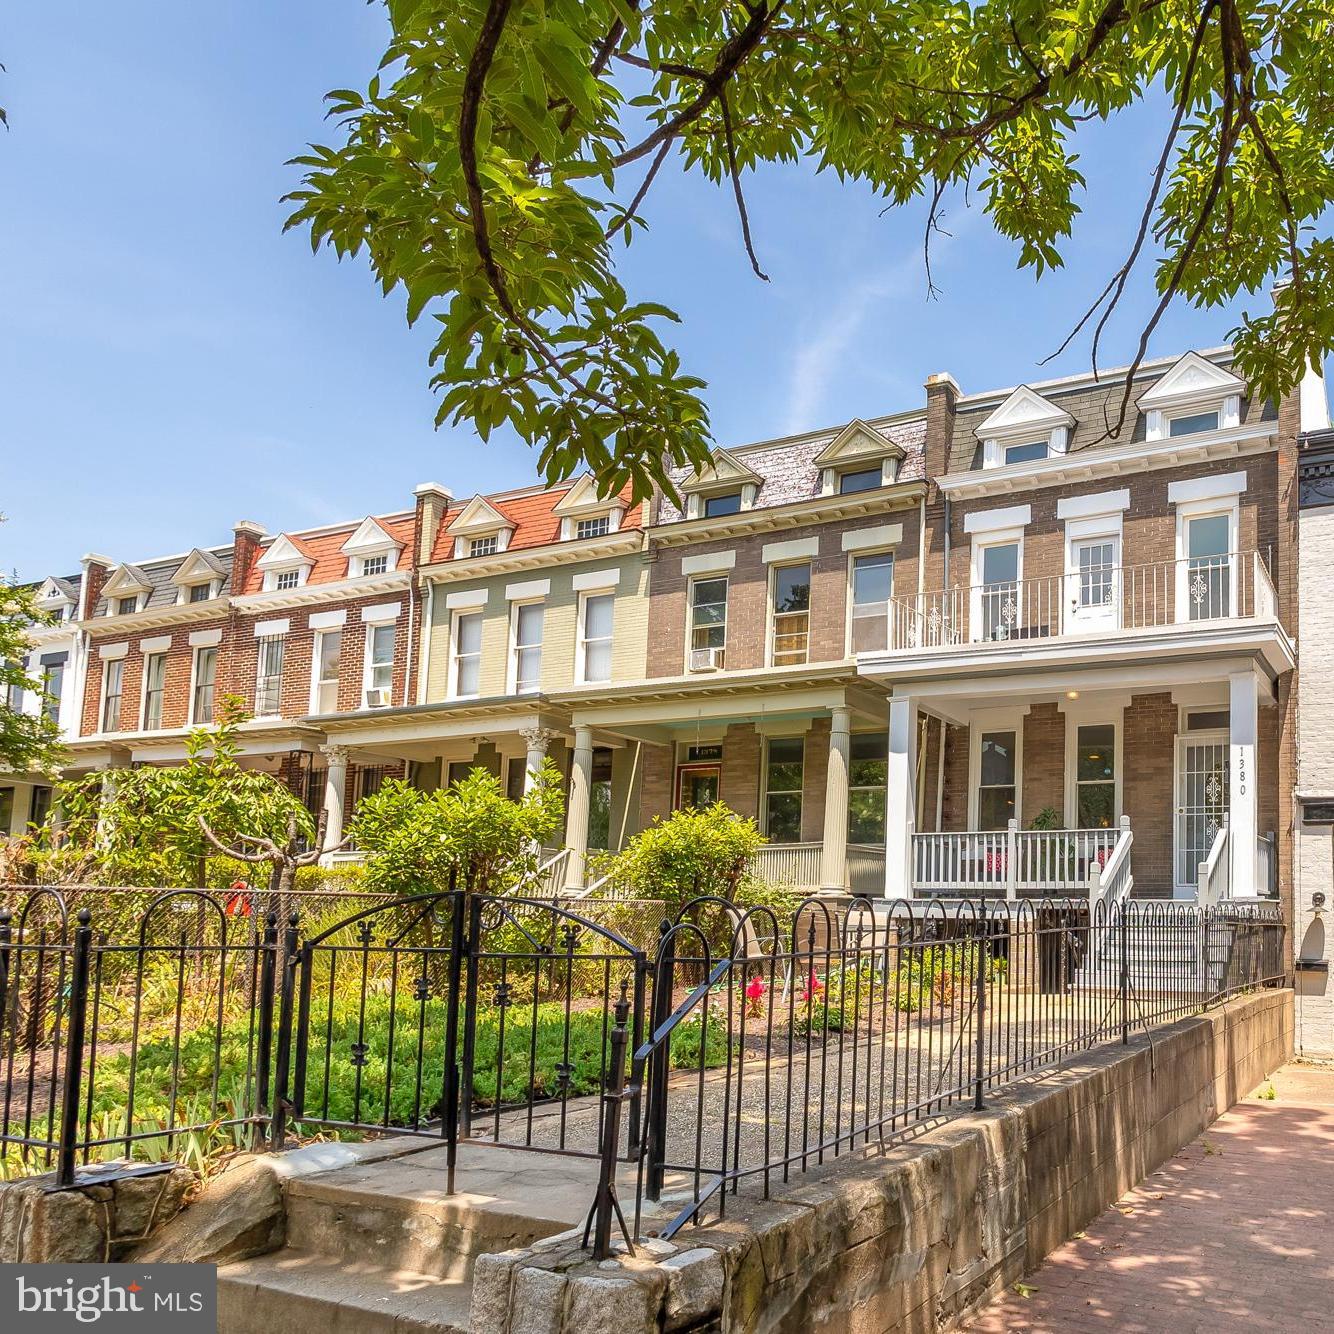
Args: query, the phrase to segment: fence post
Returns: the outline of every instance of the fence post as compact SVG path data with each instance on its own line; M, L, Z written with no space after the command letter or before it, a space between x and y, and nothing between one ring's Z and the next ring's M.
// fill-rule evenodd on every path
M256 1056L256 1114L268 1122L268 1133L271 1133L274 1108L270 1101L277 935L277 915L271 910L266 916L264 930L260 946L260 975L259 979ZM262 1120L257 1120L253 1129L252 1146L256 1151L262 1150L266 1136L266 1128Z
M983 1093L985 1070L985 1038L986 990L989 944L989 937L983 936L977 942L977 962L975 984L975 1006L976 1024L975 1047L975 1081L974 1110L983 1111Z
M467 931L462 946L466 953L466 970L463 976L463 1030L460 1081L459 1111L462 1135L466 1139L471 1133L471 1107L473 1095L477 1007L477 998L479 986L479 954L482 925L482 903L476 895L470 895L467 899L469 911ZM535 969L534 986L538 985L539 978Z
M636 953L634 964L634 996L632 1008L632 1029L630 1039L630 1049L632 1053L638 1051L644 1040L645 1004L647 986L648 962L644 955ZM642 1109L642 1080L637 1086L630 1104L628 1142L633 1147L639 1147Z
M1005 865L1005 892L1007 901L1014 901L1017 896L1016 888L1018 841L1017 833L1018 827L1017 820L1012 818L1007 821Z
M74 1184L76 1149L82 1080L92 933L89 910L81 907L77 916L78 925L74 937L68 1017L66 1057L57 1170L57 1185L66 1186Z
M281 967L281 979L275 1071L275 1082L270 1133L270 1147L274 1150L281 1148L284 1141L287 1118L292 1106L290 1084L293 1014L293 1001L298 931L298 913L294 909L290 914L284 935L281 959L275 960L275 968Z
M1121 1007L1121 1039L1123 1044L1128 1044L1129 1038L1129 904L1123 903L1119 906L1120 966L1119 986Z
M667 1130L667 1093L669 1070L670 1035L663 1043L655 1047L650 1058L647 1082L647 1104L645 1193L650 1200L659 1201L664 1183ZM675 938L667 921L660 925L661 938L655 961L650 1039L672 1014L672 989L675 967Z
M587 1247L590 1227L594 1238L593 1259L600 1261L611 1257L611 1226L613 1213L619 1222L630 1254L634 1256L634 1247L617 1199L615 1181L620 1125L620 1113L625 1081L625 1060L629 1033L627 1028L630 1006L623 981L621 996L615 1006L615 1024L610 1036L610 1064L602 1098L601 1149L599 1179L596 1196L585 1227L583 1243Z
M444 1105L443 1126L447 1147L447 1193L453 1195L455 1188L459 1118L458 1020L459 1014L461 966L465 942L463 914L467 897L466 892L452 889L450 895L452 908L444 1060ZM451 884L457 884L456 875L451 874Z
M12 912L7 906L0 909L0 1027L2 1027L8 1012L8 981L10 969L10 955L12 947Z

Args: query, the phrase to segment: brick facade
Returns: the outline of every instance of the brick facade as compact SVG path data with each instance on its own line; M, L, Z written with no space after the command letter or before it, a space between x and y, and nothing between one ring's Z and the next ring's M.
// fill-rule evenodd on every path
M1040 703L1032 706L1022 724L1022 740L1023 752L1020 809L1024 825L1029 826L1045 808L1054 810L1064 823L1069 823L1065 809L1065 765L1066 717L1055 703Z

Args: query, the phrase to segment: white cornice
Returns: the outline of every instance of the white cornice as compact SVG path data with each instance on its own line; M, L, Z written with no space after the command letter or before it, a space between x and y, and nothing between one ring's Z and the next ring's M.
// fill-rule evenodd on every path
M1124 445L1090 448L1030 462L942 475L936 479L940 490L955 499L967 499L1103 477L1110 477L1264 451L1278 431L1277 421L1260 423L1164 440L1134 442Z
M671 523L652 527L647 530L651 543L658 545L676 545L694 541L719 539L786 528L798 522L828 522L910 508L925 491L925 482L915 481L896 484L871 491L817 496L783 505L745 510L727 516L675 521Z
M128 633L159 626L191 623L225 617L230 601L224 596L197 603L173 603L129 614L112 616L98 616L81 621L66 624L86 631L94 638L112 638Z
M635 553L644 546L644 535L642 529L624 529L593 539L582 539L499 552L483 557L466 557L435 562L421 568L420 575L436 583L481 579L491 576Z
M238 612L248 613L323 604L332 601L341 601L405 589L411 584L411 573L406 570L388 572L379 576L347 578L326 583L308 584L289 590L269 590L233 597L230 603Z

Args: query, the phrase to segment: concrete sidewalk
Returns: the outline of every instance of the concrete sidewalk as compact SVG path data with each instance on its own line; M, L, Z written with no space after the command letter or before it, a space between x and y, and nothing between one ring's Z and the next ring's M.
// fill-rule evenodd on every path
M1227 1334L1231 1331L1334 1331L1334 1103L1334 1070L1291 1064L1219 1119L1210 1130L1047 1259L1038 1271L964 1326L977 1334L1005 1331L1073 1332L1116 1331L1120 1334Z

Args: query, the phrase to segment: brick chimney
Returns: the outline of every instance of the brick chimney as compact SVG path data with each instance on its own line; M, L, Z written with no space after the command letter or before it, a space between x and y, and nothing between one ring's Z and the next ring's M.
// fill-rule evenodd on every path
M81 558L82 576L80 605L77 612L79 619L87 619L93 616L103 588L114 563L107 557L90 552Z
M261 539L266 536L266 530L258 523L242 520L235 525L231 582L231 595L235 596L241 593L246 586L259 554Z
M415 549L413 557L413 569L429 563L440 524L448 508L453 493L446 487L436 482L425 482L414 488L416 515L414 530Z
M948 471L955 424L957 399L961 391L956 381L947 371L929 376L925 383L927 400L926 421L926 468L928 480L934 483L935 479Z

